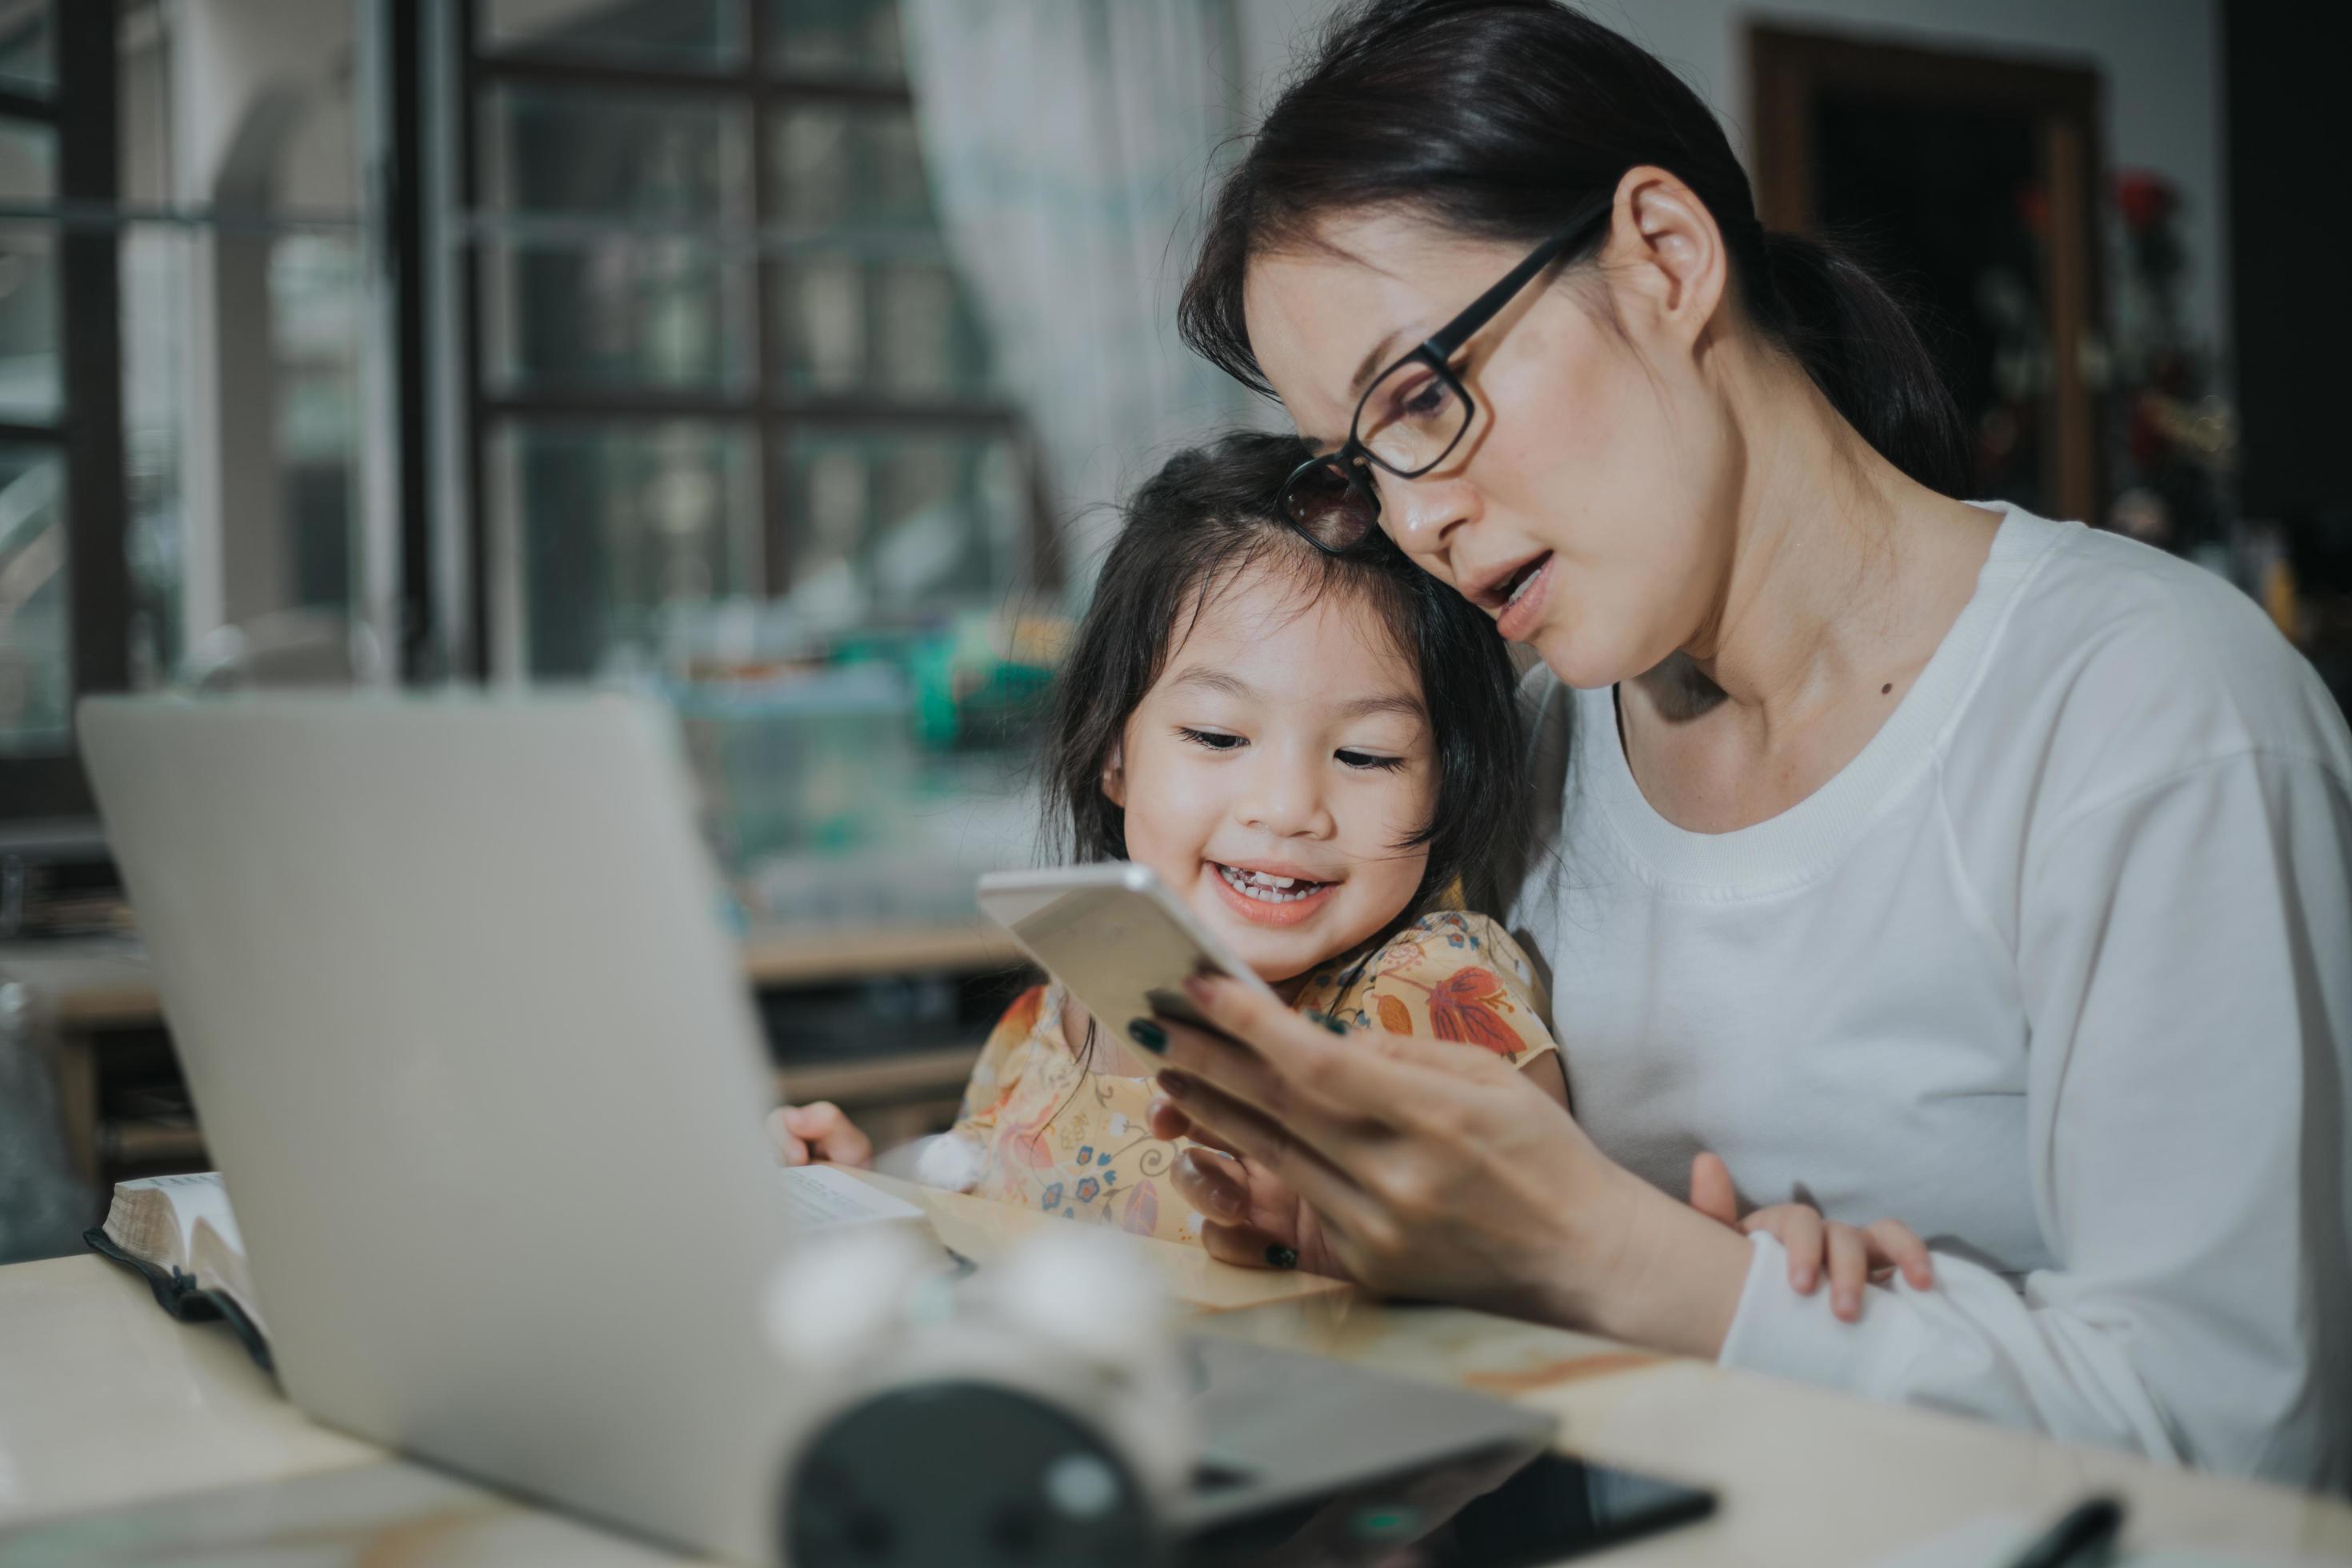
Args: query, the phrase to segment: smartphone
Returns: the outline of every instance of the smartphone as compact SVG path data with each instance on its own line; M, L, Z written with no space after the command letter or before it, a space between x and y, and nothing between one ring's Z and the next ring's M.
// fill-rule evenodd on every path
M1204 1024L1181 987L1185 980L1204 972L1228 975L1273 1000L1273 990L1225 950L1150 868L1131 862L1112 862L1035 871L991 873L978 881L978 904L1097 1020L1104 1036L1128 1044L1128 1023L1158 1015L1192 1024ZM1137 1054L1149 1074L1160 1068L1158 1058Z

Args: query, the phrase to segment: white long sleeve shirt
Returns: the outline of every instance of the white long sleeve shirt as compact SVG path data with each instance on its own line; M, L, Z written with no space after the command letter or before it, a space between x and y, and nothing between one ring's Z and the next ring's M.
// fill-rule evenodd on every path
M1548 836L1508 923L1549 966L1554 1017L1580 1121L1611 1156L1680 1197L1696 1152L1721 1153L1748 1202L1808 1201L1840 1220L1903 1219L1937 1252L1933 1289L1873 1289L1857 1326L1790 1289L1780 1245L1759 1238L1723 1362L2223 1470L2340 1491L2352 1479L2352 743L2325 687L2248 600L2199 569L2122 539L2007 510L1972 598L1878 735L1815 795L1774 819L1720 836L1683 831L1651 808L1625 763L1609 690L1576 692L1538 669L1529 687Z

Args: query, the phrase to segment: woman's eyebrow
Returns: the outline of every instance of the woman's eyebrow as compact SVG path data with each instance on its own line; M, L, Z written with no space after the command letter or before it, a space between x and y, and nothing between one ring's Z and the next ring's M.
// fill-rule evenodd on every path
M1351 401L1359 400L1374 374L1386 366L1390 357L1390 352L1406 333L1406 329L1401 327L1392 331L1372 346L1359 363L1349 385L1349 396Z

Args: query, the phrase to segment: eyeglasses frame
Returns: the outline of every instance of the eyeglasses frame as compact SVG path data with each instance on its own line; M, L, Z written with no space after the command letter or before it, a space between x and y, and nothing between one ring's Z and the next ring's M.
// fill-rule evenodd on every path
M1347 441L1334 452L1307 459L1289 474L1277 499L1277 510L1285 521L1324 554L1345 555L1376 531L1381 510L1376 482L1368 470L1375 467L1406 481L1422 477L1442 465L1458 447L1475 418L1478 405L1450 365L1453 355L1535 279L1585 238L1613 210L1614 187L1588 198L1560 227L1534 248L1505 276L1413 349L1398 357L1370 380L1353 412ZM1362 412L1373 392L1406 364L1417 362L1433 371L1463 403L1465 417L1452 441L1433 460L1409 471L1382 460L1358 437ZM1371 513L1365 534L1339 548L1327 544L1293 517L1288 501L1301 480L1314 469L1332 468L1364 500Z

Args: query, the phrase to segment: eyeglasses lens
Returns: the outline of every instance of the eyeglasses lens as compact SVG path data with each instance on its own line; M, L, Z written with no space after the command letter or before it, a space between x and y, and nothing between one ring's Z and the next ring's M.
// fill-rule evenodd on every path
M1470 418L1470 407L1452 379L1421 358L1409 358L1393 366L1372 386L1360 405L1355 434L1358 441L1385 467L1401 476L1414 476L1437 465L1461 437Z

